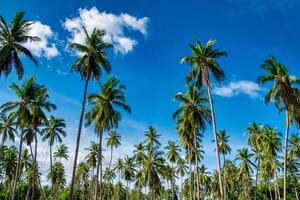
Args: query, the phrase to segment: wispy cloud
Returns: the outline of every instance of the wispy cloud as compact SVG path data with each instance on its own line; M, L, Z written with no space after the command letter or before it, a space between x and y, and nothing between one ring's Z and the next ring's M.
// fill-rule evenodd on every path
M227 84L220 87L217 87L213 88L213 93L216 95L224 97L231 97L236 96L240 94L244 94L247 95L252 98L257 98L261 95L259 93L263 90L257 83L250 81L242 80L240 81L233 81Z
M70 42L85 43L85 34L82 27L84 26L90 33L95 27L106 31L106 35L104 36L104 40L108 42L113 44L115 51L124 54L131 52L138 41L135 39L126 35L125 34L125 30L131 30L139 32L144 35L148 34L147 33L147 26L149 22L149 18L147 17L138 18L134 16L124 13L117 15L111 13L101 12L95 7L90 8L92 9L79 9L79 16L72 18L67 18L63 23L63 27L71 33L71 37L69 40Z

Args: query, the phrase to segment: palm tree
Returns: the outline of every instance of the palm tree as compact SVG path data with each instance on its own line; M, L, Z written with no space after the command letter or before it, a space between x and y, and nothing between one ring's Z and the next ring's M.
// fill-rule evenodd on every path
M180 137L182 145L186 145L190 155L193 152L198 153L197 146L197 141L200 134L202 132L206 129L206 123L211 123L210 110L206 106L208 99L204 96L205 92L203 89L199 91L196 87L192 86L188 86L187 90L188 91L184 94L180 92L173 98L180 102L179 108L173 113L173 118L178 120L177 124L183 123L181 127L185 127L180 131L179 129L178 133L182 135ZM195 156L196 169L198 165L198 156ZM198 191L199 186L197 177L197 189ZM199 192L197 192L198 198L199 200ZM190 162L191 165L191 159ZM196 175L197 176L197 172Z
M186 166L186 161L181 157L180 156L177 160L177 174L179 174L180 178L181 192L182 194L183 186L183 177L187 174L188 168L187 164ZM183 194L180 195L183 196Z
M286 113L286 126L284 146L284 200L286 200L287 196L287 180L286 176L287 156L288 140L289 128L291 120L290 117L293 111L299 109L298 101L298 97L293 87L293 83L300 83L300 81L294 76L288 75L288 69L282 64L277 61L273 56L269 56L264 62L261 66L261 68L267 71L267 74L259 77L260 85L269 82L273 82L272 88L268 91L265 97L265 102L270 103L274 101L276 106L280 111L284 109Z
M127 189L126 200L128 200L129 197L130 183L133 179L135 175L136 170L135 167L134 163L134 159L131 157L126 156L124 159L124 163L122 171L122 175L124 179L127 183Z
M40 38L35 36L29 36L28 33L31 27L34 22L24 19L25 12L17 12L10 24L10 25L7 24L2 16L0 16L0 77L2 73L6 78L10 74L13 67L13 65L16 71L17 76L20 80L23 76L24 72L23 65L20 59L20 54L24 55L32 61L36 66L38 63L36 59L35 59L30 50L27 49L24 45L25 41L26 42L40 41Z
M219 151L222 155L223 153L223 169L225 166L225 155L230 153L231 152L231 148L229 144L229 140L230 136L226 135L226 131L224 130L219 130L217 134L219 149ZM224 199L228 198L227 197L226 190L226 179L224 175L223 176L223 184L224 188L223 189L224 195Z
M97 159L98 154L98 150L99 146L96 142L92 141L91 142L90 147L84 149L88 151L88 153L85 158L86 162L88 165L92 170L91 182L92 188L92 194L93 196L94 195L95 189L95 182L94 171L97 166L97 162L98 158ZM92 196L91 195L91 200L92 198ZM96 182L98 181L97 179Z
M240 162L239 169L239 176L241 180L245 185L244 186L244 191L245 199L249 199L249 180L251 180L251 175L253 171L252 166L255 166L251 159L252 158L254 154L249 152L247 148L243 148L239 150L238 149L238 153L236 156L235 160L239 161Z
M223 81L225 76L223 71L221 67L216 60L217 59L227 55L227 53L223 51L213 48L217 40L209 40L204 47L198 39L195 45L189 45L192 51L193 55L182 58L181 63L187 62L188 64L192 65L192 69L187 76L187 81L190 82L194 79L195 86L198 87L204 85L207 87L207 91L211 110L211 119L213 127L214 138L217 157L219 178L220 192L221 199L223 199L223 192L221 170L220 157L219 153L217 135L217 129L214 111L214 107L211 92L211 80L210 75L212 74L219 83Z
M18 155L18 160L16 169L16 173L12 194L11 196L12 200L13 200L15 196L15 191L18 183L20 167L20 160L22 151L24 130L26 125L29 121L31 118L32 108L36 102L37 97L43 92L45 91L45 90L44 86L40 85L35 82L36 78L34 77L30 77L30 78L25 80L22 86L20 87L14 83L11 84L10 87L16 94L18 99L18 101L7 102L0 107L0 110L2 110L2 112L14 111L14 115L16 116L17 126L20 130L20 139Z
M174 164L180 157L180 156L179 152L181 151L179 147L176 143L177 142L173 141L169 140L168 143L168 145L164 148L167 150L167 154L166 155L169 161L171 162L172 166L172 170L175 171ZM172 189L172 199L174 200L174 188L173 186ZM174 182L171 184L174 186Z
M14 113L10 113L7 117L5 114L1 115L0 122L0 133L2 136L2 144L0 145L4 146L5 141L8 139L9 139L14 142L15 136L16 134L17 136L17 129L15 128L17 124L15 120L15 117Z
M86 120L87 118L86 127L94 123L95 130L99 136L98 164L97 169L97 181L99 177L99 169L100 171L100 200L101 200L102 184L102 159L100 159L102 156L102 142L103 132L106 130L110 130L114 128L118 127L119 122L121 119L121 114L119 110L120 109L127 111L129 113L131 112L131 108L126 104L126 99L124 89L125 91L125 85L120 84L119 80L114 77L110 77L104 84L99 84L101 89L98 94L94 93L89 95L88 99L92 107L86 114ZM96 199L98 199L97 193L98 191L96 188ZM96 183L98 184L98 180Z
M113 150L114 146L116 148L121 145L121 138L120 134L119 134L115 131L111 131L108 135L107 142L107 146L111 148L111 155L110 159L109 168L108 168L110 171L112 162L113 154Z
M161 144L159 140L161 135L159 134L158 133L154 126L150 126L149 125L148 130L145 131L146 140L144 141L148 144L146 146L148 151L150 150L148 149L154 148L154 149L158 148Z
M257 160L257 164L255 180L255 195L254 199L256 200L256 196L257 192L256 193L257 187L258 177L260 166L261 155L262 147L262 129L263 127L256 124L257 123L252 123L247 127L247 130L246 134L249 135L248 141L248 145L255 151Z
M133 157L136 163L136 166L138 166L138 171L136 175L136 183L135 183L137 187L138 193L138 200L140 200L140 192L142 185L143 187L144 179L143 174L141 170L142 166L142 163L146 156L144 150L145 152L145 147L143 142L137 143L139 144L134 145L135 149L133 151L134 156Z
M76 60L75 64L72 67L72 71L78 72L85 83L81 113L80 115L78 131L76 145L75 156L72 174L71 186L70 195L70 199L74 198L73 197L74 185L74 181L77 163L80 140L82 125L83 120L87 94L88 84L91 78L97 81L102 74L102 68L108 73L112 70L106 54L106 49L112 47L112 45L103 41L103 38L106 32L98 30L94 28L90 35L84 27L85 36L85 44L81 44L75 43L70 44L70 48L74 49L79 52L80 52L82 56Z
M16 147L12 146L10 147L5 149L4 151L3 158L1 161L1 169L5 174L5 176L7 180L7 192L12 192L13 186L13 181L15 180L17 164L17 158L18 152Z
M42 129L43 141L44 141L48 140L49 144L50 154L50 171L52 167L52 148L56 140L57 141L60 143L62 143L62 137L66 137L66 133L64 129L66 126L64 119L60 118L57 118L51 115L49 120L45 121L45 126L43 130Z
M298 157L299 160L300 158L300 136L299 138L298 134L291 134L289 141L290 142L289 149L288 148L289 153L291 156L292 157Z
M65 170L63 164L60 162L55 162L51 169L50 170L47 176L47 179L51 181L51 184L52 182L54 186L53 187L52 196L53 200L56 200L58 196L60 190L65 186L66 182Z
M57 146L56 150L53 155L53 156L56 162L57 161L57 159L60 164L61 162L62 157L63 159L68 160L69 156L69 152L68 147L64 144L59 144L61 145Z

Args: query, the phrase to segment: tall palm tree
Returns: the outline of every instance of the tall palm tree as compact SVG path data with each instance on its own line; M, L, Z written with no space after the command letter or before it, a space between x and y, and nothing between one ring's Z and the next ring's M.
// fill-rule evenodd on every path
M241 180L245 185L244 186L244 191L245 199L249 199L249 180L251 180L251 175L253 171L252 167L256 165L251 160L254 154L250 152L249 152L247 148L241 148L243 149L238 150L238 154L236 156L235 160L239 161L240 162L239 167L239 176Z
M187 90L188 91L184 94L180 92L173 98L180 102L179 108L173 113L173 119L177 119L180 123L180 118L186 118L186 120L189 125L187 130L183 130L191 135L189 136L181 137L182 143L187 143L190 153L194 152L198 152L197 146L197 141L200 134L202 132L206 129L206 123L211 124L210 110L206 106L208 99L204 95L206 91L202 90L199 91L196 87L192 86L188 86ZM196 168L197 170L198 162L198 156L195 156L195 160ZM199 184L198 178L196 178L197 182L197 191L199 188ZM199 192L197 193L197 198L200 199ZM197 172L196 175L197 177Z
M15 193L18 182L20 169L20 160L22 151L24 130L26 125L29 121L31 119L32 107L36 103L36 99L41 93L45 91L45 87L36 83L36 78L32 76L28 79L26 79L21 87L14 83L11 84L10 87L16 94L18 100L16 101L8 102L4 104L0 107L0 110L5 113L6 112L13 111L17 118L16 120L17 122L17 127L20 128L20 139L18 155L18 160L16 170L16 174L12 193L11 198L13 200L15 196Z
M70 44L70 48L74 49L79 52L80 52L81 56L77 59L75 63L72 67L72 71L78 72L83 80L85 81L84 91L81 112L79 120L79 124L76 145L75 155L72 176L70 191L70 199L74 198L73 197L74 185L74 181L76 169L80 141L82 125L83 120L87 94L88 84L91 79L98 80L102 73L103 68L108 74L112 70L106 54L106 49L112 47L112 45L103 41L103 38L106 32L94 28L90 35L84 27L85 37L85 44L81 44L75 43Z
M159 140L161 136L157 131L155 127L151 126L150 127L149 125L148 130L145 131L146 141L145 139L147 150L148 150L152 148L158 148L161 144Z
M68 147L64 144L59 144L61 145L57 146L56 150L53 154L54 160L57 161L57 159L60 164L61 162L62 157L63 159L68 160L69 156L69 152Z
M121 145L121 138L120 134L115 131L111 131L108 135L107 142L107 146L111 148L111 153L109 166L108 170L109 169L110 171L112 162L113 154L113 150L114 146L116 148Z
M187 76L187 81L190 82L194 80L195 86L199 87L203 85L207 87L207 91L211 110L211 119L213 127L214 138L217 157L218 169L219 176L220 194L222 200L223 198L223 191L221 171L220 157L219 153L217 135L217 129L215 117L213 101L211 93L211 75L215 76L214 77L219 83L223 81L225 76L224 72L219 64L216 60L219 58L227 55L227 53L218 49L214 49L214 46L217 40L209 40L204 47L198 39L195 45L188 45L191 49L193 54L190 56L184 57L181 61L182 63L186 62L192 66L192 69Z
M2 74L7 77L10 74L13 67L15 68L18 78L21 79L24 73L23 65L20 59L20 54L24 55L32 61L36 65L38 64L37 60L33 56L31 51L24 46L24 43L27 42L39 41L40 39L39 37L33 36L28 35L28 33L31 28L31 26L34 22L24 19L25 13L20 11L16 13L16 14L9 25L7 24L2 16L0 16L0 78Z
M92 170L91 173L92 173L91 176L92 194L91 195L94 195L95 189L95 182L94 171L97 166L97 162L98 158L97 159L98 154L98 150L99 146L97 142L91 141L91 143L89 147L84 149L88 151L88 152L85 158L86 162L91 169ZM96 181L98 181L97 179ZM92 200L92 196L91 197Z
M57 118L51 115L49 119L50 120L45 121L45 126L42 131L43 138L43 142L44 141L48 140L50 153L50 171L52 168L52 148L56 140L57 141L60 143L62 143L62 137L66 137L66 133L64 129L66 126L64 119L60 118Z
M168 144L165 148L167 150L167 154L166 155L169 161L171 162L172 166L171 166L173 171L175 171L174 163L176 163L176 162L180 157L180 152L181 150L175 141L170 140L169 139ZM172 199L174 200L174 187L172 187ZM174 182L173 181L172 186L174 186Z
M15 128L17 124L15 120L16 115L15 117L14 113L11 113L7 116L4 114L0 116L0 134L2 137L2 144L0 145L4 146L5 141L8 139L9 139L14 142L15 138L15 137L17 134L17 129Z
M102 142L103 132L106 130L110 130L117 127L121 119L121 114L119 108L130 113L131 109L126 103L125 91L125 86L120 83L118 79L114 77L110 77L104 84L99 84L101 89L99 93L90 94L88 98L90 103L92 107L86 114L86 120L87 118L86 127L93 123L96 132L99 136L98 164L97 169L97 181L99 177L99 169L100 171L100 200L102 200L101 191L102 193L102 159L100 159L102 156ZM97 194L98 190L96 188L96 199L99 199ZM96 183L98 186L98 181Z
M284 146L284 196L283 194L284 200L286 200L287 196L287 177L286 179L287 154L289 129L291 120L290 117L294 110L298 110L299 109L298 97L292 85L300 82L296 77L288 74L288 69L282 64L277 61L273 56L269 56L264 62L261 66L261 68L267 71L267 74L259 77L260 84L263 84L269 82L273 83L272 87L267 93L265 97L265 102L268 103L275 101L275 105L280 110L278 111L285 110L286 114L286 126Z
M181 192L182 194L183 186L183 177L187 174L188 168L187 164L186 166L186 161L181 157L180 156L177 160L177 174L179 174L180 178ZM180 195L183 196L183 194Z

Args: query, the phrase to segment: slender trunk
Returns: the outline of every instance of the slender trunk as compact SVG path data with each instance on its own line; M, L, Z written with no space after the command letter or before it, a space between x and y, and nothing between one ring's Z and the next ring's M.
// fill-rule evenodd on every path
M275 171L275 186L276 188L275 193L277 190L277 194L279 200L280 198L280 193L279 184L278 183L276 169Z
M198 170L198 153L197 149L198 151L197 147L198 149L197 144L197 136L195 132L194 134L194 138L195 152L195 156L196 168L195 172L196 184L196 190L197 200L200 200L200 194L199 189L200 183L199 185Z
M217 159L218 169L219 181L220 195L220 199L222 200L224 199L223 192L222 177L221 172L220 157L218 144L216 123L214 111L214 107L212 98L211 93L210 83L208 80L207 88L209 100L211 110L211 114L212 120L213 130L215 145Z
M174 187L173 178L171 181L171 185L172 189L171 187L172 191L172 200L174 200ZM172 170L175 171L174 164L175 163L170 164L172 165Z
M26 194L25 200L29 200L30 194L30 184L28 184L28 188Z
M50 151L50 171L52 175L52 146L50 143L49 147ZM51 178L51 190L52 194L51 192L52 196L54 195L53 186L53 181Z
M95 199L98 200L98 186L99 184L100 200L102 200L102 139L103 131L101 130L99 134L99 139L98 156L98 160L96 180L96 186ZM99 175L100 177L100 182L98 185Z
M34 200L35 190L36 182L34 181L38 181L37 178L38 174L37 169L38 171L37 166L37 143L38 145L37 141L37 137L36 132L34 132L35 142L35 148L34 152L35 150L34 157L34 176L32 188L32 192L31 194L32 198L30 199Z
M189 154L190 152L189 158L190 156L189 161L189 167L190 181L190 189L189 187L190 191L190 198L192 199L193 198L192 193L193 193L192 190L192 171L191 166L192 168L191 164L192 160L191 162L191 149L189 144L189 152L190 150Z
M257 154L258 160L257 168L256 172L255 181L254 196L254 200L256 200L257 194L257 190L258 178L260 163L260 157L259 153Z
M89 198L92 200L93 198L94 190L94 186L93 181L94 183L93 179L94 181L94 167L92 167L92 174L90 183L91 187L90 193L89 194Z
M111 146L111 153L110 157L109 170L111 169L112 160L113 156L113 146Z
M287 107L286 112L286 129L285 134L284 151L284 192L283 199L286 200L287 198L287 152L288 142L289 126L289 112Z
M269 186L270 199L272 200L273 199L272 194L271 186Z
M225 164L226 160L225 157L225 153L223 153L223 177L224 191L224 199L226 200L227 199L226 192L226 179L224 171L225 169Z
M74 199L74 185L76 169L77 164L78 154L80 142L81 133L82 125L84 114L85 107L86 101L86 97L88 85L88 79L89 81L88 77L85 82L84 92L82 105L80 117L79 121L79 125L78 129L76 145L75 156L73 166L72 176L70 190L70 194L69 199L72 200Z
M20 160L21 162L21 156L23 144L23 137L24 133L23 128L22 126L20 140L19 148L18 157L16 170L16 174L13 186L12 197L11 195L11 200L14 200L15 199L15 195L18 182L20 170L20 164L21 166Z
M129 181L127 181L127 187L126 196L126 200L128 200L129 196Z
M180 199L182 200L183 198L182 197L183 183L182 178L183 180L183 176L181 174L180 179Z
M298 191L297 186L295 186L294 191L295 189L296 200L299 200L298 194L297 189Z

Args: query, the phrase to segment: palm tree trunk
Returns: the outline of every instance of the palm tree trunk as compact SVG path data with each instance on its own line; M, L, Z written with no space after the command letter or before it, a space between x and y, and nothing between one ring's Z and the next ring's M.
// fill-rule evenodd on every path
M226 192L226 178L224 172L223 173L223 177L224 191L224 199L226 200L227 199ZM223 153L223 172L225 169L225 163L226 161L225 157L225 153Z
M129 181L127 181L127 187L126 196L126 200L128 200L129 196Z
M209 80L207 82L207 89L209 100L211 110L211 114L212 120L213 130L215 145L217 159L218 169L219 181L220 195L220 199L222 200L224 199L223 192L222 177L221 172L221 168L220 159L218 143L216 123L214 111L214 107L212 98L211 93L211 88Z
M50 171L52 175L52 146L50 143L49 147L50 151ZM53 181L51 178L51 186L52 198L54 193L52 192L54 192L53 189Z
M100 200L102 200L102 139L103 133L102 129L99 133L99 139L98 156L98 160L96 180L97 180L96 182L96 186L95 199L98 200L98 184L99 185L100 195ZM99 177L100 175L100 184L99 184L98 183Z
M192 193L193 193L192 190L192 171L191 167L192 169L191 162L192 162L191 159L191 155L188 156L190 157L189 161L189 167L190 181L190 189L189 187L190 191L190 199L192 199L193 198ZM190 152L189 153L191 154L191 149L189 144L189 150Z
M295 190L296 200L299 200L298 194L297 190L298 190L296 186L294 189Z
M272 191L270 185L269 187L270 199L272 200L273 199L272 195Z
M194 133L194 137L195 153L195 158L196 166L195 164L196 168L195 172L196 184L196 190L197 200L200 200L199 186L200 186L199 182L198 173L198 154L196 153L198 153L197 149L198 151L197 146L197 137L196 133Z
M182 178L183 180L183 176L181 174L180 179L180 199L182 200L183 198L182 197L183 183Z
M32 200L34 200L35 190L36 183L35 182L37 179L38 174L37 169L38 171L37 164L37 146L38 142L37 141L37 137L36 132L34 132L35 140L35 146L34 161L34 177L33 181L32 190L31 197L32 195Z
M113 146L111 146L111 153L110 157L109 170L111 169L112 160L113 156L112 158L113 154Z
M172 191L172 200L174 200L174 186L173 179L172 179L171 183L172 189L171 187ZM172 165L172 170L175 171L174 165L173 161L171 165Z
M257 155L258 161L256 173L255 180L254 196L254 200L256 200L257 194L257 190L258 178L260 163L260 157L259 152Z
M287 198L287 152L288 142L289 126L289 112L287 107L286 110L286 129L285 134L284 151L284 194L283 199L286 200Z
M74 185L76 169L77 162L78 156L79 147L80 143L81 132L83 119L84 115L85 106L86 102L86 96L87 92L88 84L89 79L87 78L85 82L84 92L82 105L80 117L79 121L79 125L78 129L76 145L75 156L73 166L72 176L70 190L70 194L69 199L72 200L73 200L74 196Z
M21 132L20 141L19 148L18 157L16 171L15 178L13 186L12 197L11 195L11 200L14 200L15 198L15 194L18 182L20 170L20 166L21 156L23 144L23 136L24 134L23 127L22 125Z

